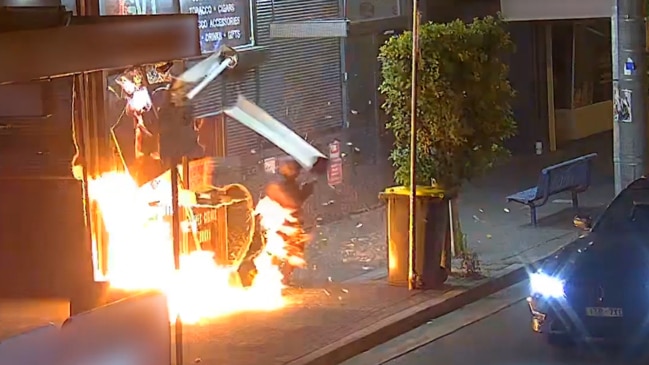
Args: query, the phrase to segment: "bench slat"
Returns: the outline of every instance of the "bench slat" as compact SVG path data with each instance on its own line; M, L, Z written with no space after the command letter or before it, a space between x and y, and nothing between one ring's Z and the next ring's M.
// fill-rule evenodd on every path
M537 196L538 187L533 187L528 189L509 196L507 198L508 201L515 201L524 204L528 204L538 199Z

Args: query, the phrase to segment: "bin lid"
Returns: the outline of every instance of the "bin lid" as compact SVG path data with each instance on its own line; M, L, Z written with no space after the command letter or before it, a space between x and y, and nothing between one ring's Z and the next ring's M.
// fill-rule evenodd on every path
M438 198L442 199L445 195L445 191L437 187L431 186L416 186L416 196L422 196ZM403 195L410 196L410 188L405 186L397 186L393 187L385 188L384 194Z

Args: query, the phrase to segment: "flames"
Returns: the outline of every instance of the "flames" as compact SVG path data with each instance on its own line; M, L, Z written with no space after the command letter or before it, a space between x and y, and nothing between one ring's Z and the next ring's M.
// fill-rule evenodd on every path
M267 198L261 199L254 213L259 215L261 227L265 232L265 246L253 261L258 271L250 287L242 287L236 267L220 266L215 263L213 252L198 250L180 255L180 270L174 270L172 231L168 212L160 207L170 207L171 184L162 182L154 191L139 189L128 174L113 172L89 181L88 194L100 211L108 238L107 261L105 279L109 281L112 288L130 291L157 290L164 292L168 298L171 321L179 315L185 323L197 323L203 320L243 311L266 311L278 309L286 305L286 299L282 294L282 274L277 263L285 260L295 265L303 264L303 259L291 256L281 233L290 235L295 233L296 227L287 228L286 221L295 222L292 211ZM154 194L157 204L151 204ZM180 204L184 204L182 194Z

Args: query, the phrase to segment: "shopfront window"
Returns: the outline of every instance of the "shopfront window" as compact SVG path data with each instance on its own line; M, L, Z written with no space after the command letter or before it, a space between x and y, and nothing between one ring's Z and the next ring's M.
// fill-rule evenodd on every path
M570 23L557 23L552 25L552 52L553 60L555 109L571 109L572 105L572 70L573 64L572 60L573 52L573 25Z
M575 60L574 65L575 69L574 82L574 108L582 107L601 102L612 100L612 77L610 23L608 19L599 19L594 21L582 22L575 24Z

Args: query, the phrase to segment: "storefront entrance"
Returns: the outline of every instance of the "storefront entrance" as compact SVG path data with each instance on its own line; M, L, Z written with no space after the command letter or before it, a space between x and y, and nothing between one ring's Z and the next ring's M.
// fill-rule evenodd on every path
M552 53L552 80L550 80L554 96L555 119L557 144L561 145L569 141L583 138L612 129L613 121L612 102L611 26L609 18L573 21L559 21L551 22L546 26L551 27L551 45L548 51Z

